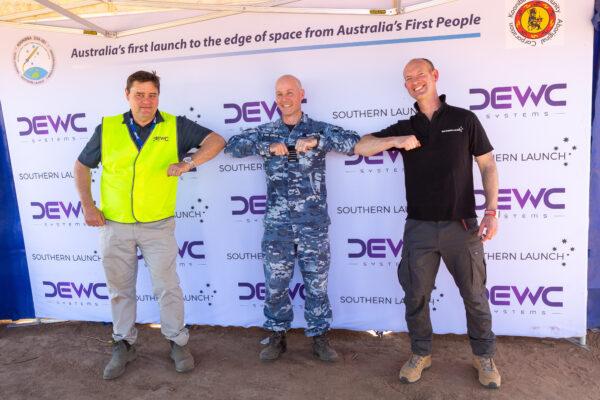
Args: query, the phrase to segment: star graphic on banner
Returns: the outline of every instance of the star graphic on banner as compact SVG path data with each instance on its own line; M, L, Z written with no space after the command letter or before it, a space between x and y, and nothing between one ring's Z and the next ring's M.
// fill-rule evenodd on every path
M217 290L212 289L212 294L210 294L211 290L210 291L211 287L210 283L206 283L206 285L205 285L207 289L206 290L208 295L212 297L214 300L214 295L218 294L217 293ZM205 294L205 291L203 290L199 290L200 295L201 294ZM210 306L212 306L212 302L210 302L206 303Z
M573 150L577 150L577 146L573 146L572 149Z
M567 243L567 239L562 239L562 243L565 244Z
M564 139L563 137L563 142L567 143L569 140L568 136L567 138L566 136Z
M192 106L189 107L189 112L192 113L195 111L195 108ZM195 117L196 120L200 118L201 118L201 114L199 113L197 113ZM193 116L192 118L194 118Z
M199 222L201 223L205 222L203 218L207 211L205 211L209 208L206 204L203 208L201 207L195 208L198 206L194 205L190 205L188 209L190 211L194 211L196 214L192 218L196 218L200 217ZM197 203L202 203L202 198L198 198L196 199ZM183 216L183 218L188 218L193 216ZM180 211L184 212L184 209Z

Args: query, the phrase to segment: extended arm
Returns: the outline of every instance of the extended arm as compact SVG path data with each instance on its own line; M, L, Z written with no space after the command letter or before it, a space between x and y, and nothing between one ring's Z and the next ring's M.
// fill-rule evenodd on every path
M382 137L376 137L371 134L369 134L362 137L356 145L354 150L355 154L365 156L370 156L392 148L411 150L415 148L420 147L420 143L414 135Z
M355 131L349 130L345 130L337 126L327 124L321 133L316 147L326 152L333 151L349 155L354 154L354 148L360 139L359 135Z
M210 132L203 140L200 144L201 148L190 156L194 164L183 162L172 164L168 167L167 174L170 176L178 176L210 160L218 155L225 145L225 140L218 134L214 132Z
M225 148L225 153L235 157L244 157L254 155L259 155L264 156L269 154L269 144L260 142L260 132L256 129L248 129L240 134L232 136L229 140Z
M497 210L498 200L498 176L496 164L492 151L477 157L475 159L478 165L481 175L485 198L486 199L485 206L486 210ZM497 232L498 226L497 216L484 215L480 225L478 235L482 237L482 241L491 240Z

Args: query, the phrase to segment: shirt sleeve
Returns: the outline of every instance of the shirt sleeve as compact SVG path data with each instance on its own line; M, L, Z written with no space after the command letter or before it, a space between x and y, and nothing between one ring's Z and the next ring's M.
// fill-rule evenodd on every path
M224 150L225 153L235 157L244 157L254 155L258 155L266 157L270 155L269 148L270 144L262 141L261 137L260 130L256 128L250 128L243 131L240 134L232 136L229 140Z
M178 116L176 121L178 134L178 150L179 160L182 160L186 153L187 153L192 149L199 147L202 142L212 131L212 130L202 126L184 116Z
M78 157L78 161L89 168L97 168L101 161L101 149L102 125L98 125L95 130L92 136L89 140L84 148Z
M400 136L405 136L410 135L415 133L412 128L409 120L399 120L394 124L378 132L373 133L372 136L379 138L391 137Z
M470 152L473 156L477 157L485 154L491 152L493 148L482 125L476 115L470 112L469 117L469 140Z
M319 141L318 148L324 150L325 152L334 151L349 155L353 155L354 148L360 139L360 136L355 131L349 130L345 130L342 128L334 125L326 124L319 137Z

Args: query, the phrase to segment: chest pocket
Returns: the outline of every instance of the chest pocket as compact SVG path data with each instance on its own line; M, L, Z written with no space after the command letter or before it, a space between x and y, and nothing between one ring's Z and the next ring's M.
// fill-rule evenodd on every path
M314 172L308 174L309 183L312 190L313 194L317 195L321 195L324 190L324 179L325 179L324 175L320 172Z

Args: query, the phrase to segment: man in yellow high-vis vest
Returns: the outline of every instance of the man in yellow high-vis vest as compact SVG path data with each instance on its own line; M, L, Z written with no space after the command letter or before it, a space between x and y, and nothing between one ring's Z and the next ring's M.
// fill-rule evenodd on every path
M75 180L87 225L101 227L102 258L110 296L113 325L113 351L111 360L104 369L104 379L113 379L123 374L127 363L136 359L135 343L138 333L135 327L136 307L137 248L139 248L150 271L154 294L158 297L162 333L171 342L171 356L179 373L194 369L194 359L187 345L189 334L184 323L184 302L175 263L178 248L174 235L174 219L178 176L213 158L223 149L225 142L220 135L183 117L178 117L158 110L160 87L159 77L153 72L138 71L128 77L125 92L131 110L115 116L104 117L75 163ZM91 192L91 169L102 163L100 207L96 207ZM191 157L184 157L192 149L201 146Z

